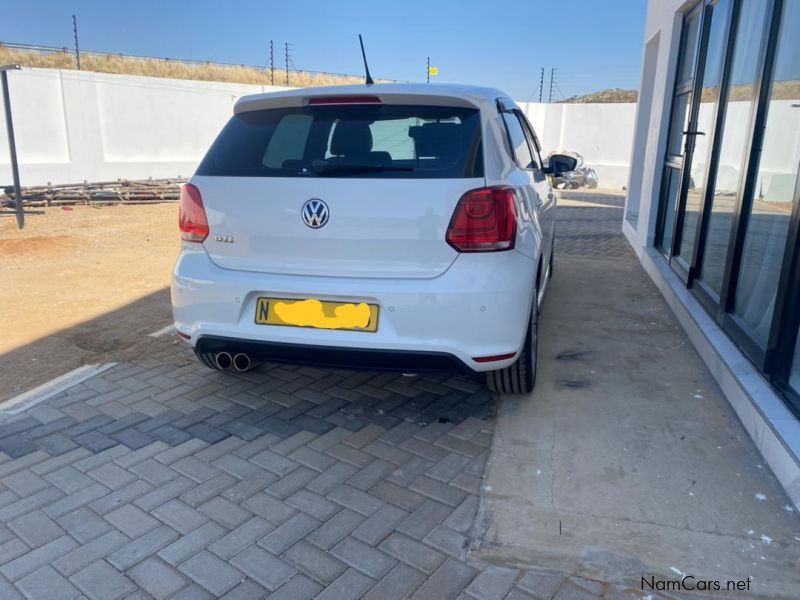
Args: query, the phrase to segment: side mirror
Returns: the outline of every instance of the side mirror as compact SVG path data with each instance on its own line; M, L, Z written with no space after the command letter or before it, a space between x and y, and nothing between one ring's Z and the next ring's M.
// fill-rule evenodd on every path
M574 157L562 154L554 154L549 157L548 164L544 170L545 173L558 176L572 171L577 167L578 161Z

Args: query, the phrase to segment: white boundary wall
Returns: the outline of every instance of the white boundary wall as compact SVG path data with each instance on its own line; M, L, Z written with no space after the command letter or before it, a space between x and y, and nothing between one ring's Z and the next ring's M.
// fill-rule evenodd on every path
M9 74L10 90L22 186L112 180L119 178L137 179L190 176L212 141L232 112L233 103L242 95L287 89L279 87L181 80L48 69L27 69ZM621 187L627 184L636 104L552 104L520 103L537 131L545 151L568 150L580 152L588 165L596 169L602 187ZM0 185L11 185L11 177L5 121L0 118Z

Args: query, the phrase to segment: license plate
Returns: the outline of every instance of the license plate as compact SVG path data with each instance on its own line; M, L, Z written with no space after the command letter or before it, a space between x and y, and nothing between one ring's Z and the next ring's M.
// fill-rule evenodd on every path
M379 308L377 305L363 303L350 303L321 301L314 299L291 299L259 297L257 301L255 320L256 324L290 326L373 332L377 332Z

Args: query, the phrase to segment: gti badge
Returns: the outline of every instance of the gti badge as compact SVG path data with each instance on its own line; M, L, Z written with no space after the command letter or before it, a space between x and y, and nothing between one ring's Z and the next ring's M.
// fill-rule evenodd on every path
M308 227L316 229L323 227L329 221L329 209L325 202L316 198L312 198L304 203L301 213L303 221Z
M233 236L229 235L216 235L215 237L215 241L222 243L234 243L234 240Z

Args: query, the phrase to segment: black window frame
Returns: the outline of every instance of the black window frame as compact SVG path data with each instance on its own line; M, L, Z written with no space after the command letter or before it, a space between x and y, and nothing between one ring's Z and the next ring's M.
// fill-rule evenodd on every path
M543 165L540 154L532 142L531 135L533 130L523 113L513 101L507 98L497 98L498 113L504 129L507 144L507 148L513 161L521 170L528 171L541 171ZM532 160L532 164L538 161L538 165L534 166L525 166L521 165L517 156L510 132L504 117L506 113L517 119L519 123L528 147Z

